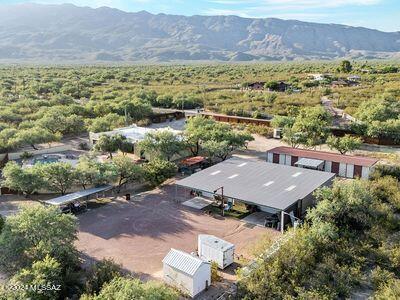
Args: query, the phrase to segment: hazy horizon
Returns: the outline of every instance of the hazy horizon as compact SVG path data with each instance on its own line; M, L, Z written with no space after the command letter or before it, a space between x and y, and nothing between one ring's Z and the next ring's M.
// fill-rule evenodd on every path
M231 0L201 0L194 3L192 1L172 0L119 0L115 1L107 0L42 0L37 1L15 0L6 0L0 5L29 3L48 4L73 4L80 7L84 6L93 8L106 7L115 8L127 12L136 12L145 10L153 14L163 13L188 16L199 15L209 16L214 15L232 15L249 18L278 18L288 20L294 20L330 24L341 24L350 26L363 27L374 29L387 32L393 32L400 31L400 2L393 0L336 0L328 2L317 0L286 0L282 1L274 0L253 1Z

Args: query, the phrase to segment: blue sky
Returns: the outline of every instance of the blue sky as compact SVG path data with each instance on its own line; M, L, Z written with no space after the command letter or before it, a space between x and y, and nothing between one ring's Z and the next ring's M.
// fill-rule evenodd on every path
M81 6L87 6L94 7L107 6L117 8L126 11L133 11L146 10L153 13L163 13L189 15L237 15L245 17L273 17L325 23L336 23L374 28L385 31L400 31L400 0L246 0L150 0L37 0L33 1L21 0L0 0L0 3L8 4L30 2L53 4L64 3L72 3Z

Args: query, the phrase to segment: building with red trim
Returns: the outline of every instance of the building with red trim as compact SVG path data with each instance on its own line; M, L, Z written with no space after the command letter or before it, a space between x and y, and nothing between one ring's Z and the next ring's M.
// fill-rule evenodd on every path
M271 163L275 163L312 169L335 173L340 177L351 178L363 178L367 179L369 175L378 161L377 159L357 156L343 155L329 152L300 149L289 147L285 147L277 147L267 151L267 161Z

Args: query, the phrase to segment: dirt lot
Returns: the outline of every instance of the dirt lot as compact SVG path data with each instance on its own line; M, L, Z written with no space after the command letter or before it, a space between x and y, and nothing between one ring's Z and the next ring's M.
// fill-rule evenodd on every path
M79 216L80 223L79 240L77 244L78 249L84 252L90 260L112 257L117 262L122 264L125 269L145 279L162 277L162 260L171 247L190 252L195 251L197 247L197 235L201 233L212 234L236 244L236 253L245 257L250 257L251 247L258 238L266 234L275 235L275 231L259 227L252 228L237 220L209 216L199 211L184 206L173 201L174 191L173 186L167 186L162 189L145 193L140 197L136 197L130 202L121 199L100 208L89 211Z

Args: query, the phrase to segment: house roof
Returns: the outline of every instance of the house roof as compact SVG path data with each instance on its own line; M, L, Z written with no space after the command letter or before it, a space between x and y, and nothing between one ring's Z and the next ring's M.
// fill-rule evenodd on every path
M357 156L345 155L328 152L302 149L280 146L267 151L270 153L285 154L305 158L318 159L326 161L338 162L368 167L372 166L378 162L378 160L373 158Z
M224 240L212 235L200 234L198 237L199 241L213 248L218 250L225 251L235 247L234 244L228 242Z
M188 253L178 250L172 248L164 258L162 262L173 268L185 273L190 276L194 276L198 269L204 264L209 264L198 257L193 256Z
M65 195L45 201L44 202L44 203L52 205L58 205L58 206L67 204L88 196L101 192L108 190L112 188L112 186L107 185L105 186L104 186L88 189L73 193Z
M289 207L300 199L304 198L336 175L332 173L312 170L277 164L270 163L260 160L235 157L194 174L177 182L177 186L182 186L196 190L212 193L220 187L224 187L224 195L229 198L240 200L247 203L273 208L277 210L283 210ZM221 194L221 190L218 190L218 194Z
M119 128L111 131L96 133L91 133L93 139L98 139L103 135L113 136L119 134L126 137L128 139L132 142L134 143L140 141L144 139L147 133L164 130L168 130L173 132L174 133L178 135L179 131L171 129L172 128L163 128L157 129L146 127L140 127L136 125L130 125L132 126L121 128Z
M197 156L193 157L190 157L182 160L181 163L181 164L187 166L191 166L202 162L206 159L202 156Z

